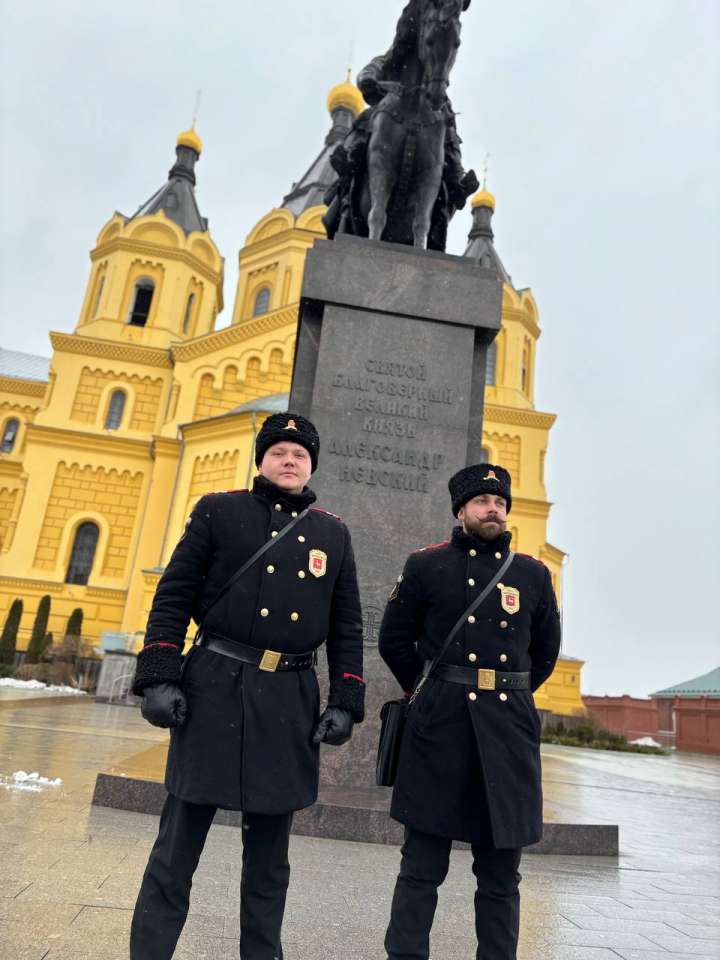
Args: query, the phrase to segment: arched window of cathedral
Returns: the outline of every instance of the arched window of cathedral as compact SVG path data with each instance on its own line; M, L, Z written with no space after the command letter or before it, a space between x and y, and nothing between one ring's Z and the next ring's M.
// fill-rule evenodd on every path
M195 294L191 293L188 298L183 319L182 330L184 334L188 333L195 299Z
M126 395L124 391L119 389L112 392L105 422L105 429L112 430L118 430L121 424L126 401Z
M486 386L495 386L496 382L497 350L497 342L493 341L487 348L486 359Z
M264 314L269 311L270 301L270 287L263 287L257 294L254 301L253 316L256 317Z
M105 276L101 275L98 280L95 295L92 313L92 317L96 316L98 311L103 290L105 281Z
M527 393L529 388L530 356L530 344L528 339L526 337L523 349L522 358L521 381L521 387L523 391Z
M0 445L0 452L5 453L11 453L14 447L17 437L19 429L19 421L14 418L7 420L4 428Z
M77 529L65 581L67 583L83 585L87 585L91 572L99 536L99 528L94 522L83 522Z
M153 281L148 278L142 278L136 282L134 292L133 304L128 322L132 325L145 326L149 315L155 287Z

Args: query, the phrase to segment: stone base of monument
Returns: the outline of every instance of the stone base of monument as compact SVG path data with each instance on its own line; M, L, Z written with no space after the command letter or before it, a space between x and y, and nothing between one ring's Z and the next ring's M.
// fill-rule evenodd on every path
M390 790L385 788L336 786L327 783L321 787L318 802L312 807L296 813L293 823L293 834L304 836L395 845L402 844L403 827L389 817ZM166 797L163 779L167 746L158 745L129 758L124 764L118 765L98 775L93 798L94 805L150 814L159 815ZM563 823L549 821L545 823L543 841L527 850L531 853L565 855L618 856L618 827L614 825ZM214 821L220 825L240 826L241 813L219 810Z

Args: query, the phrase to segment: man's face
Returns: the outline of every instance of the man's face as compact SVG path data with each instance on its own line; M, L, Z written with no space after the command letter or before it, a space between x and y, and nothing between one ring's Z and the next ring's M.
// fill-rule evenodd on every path
M458 516L466 533L472 534L486 540L493 540L506 530L507 510L507 504L505 498L498 495L485 493L472 498L460 508Z
M300 493L306 485L312 473L312 467L310 455L306 448L298 444L290 442L274 443L266 452L259 467L261 475L283 490L292 493Z

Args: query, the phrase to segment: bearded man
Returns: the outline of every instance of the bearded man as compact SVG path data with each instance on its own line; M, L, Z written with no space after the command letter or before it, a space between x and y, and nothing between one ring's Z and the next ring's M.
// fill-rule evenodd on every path
M560 646L560 621L550 573L541 562L521 554L509 557L511 536L505 526L512 503L510 474L500 466L484 463L460 470L449 482L453 513L460 521L449 540L412 553L390 597L380 631L379 652L409 697L428 662L434 660L457 621L467 613L463 625L408 711L390 814L405 825L405 839L385 945L389 960L428 960L430 933L437 903L437 891L447 873L453 839L471 844L477 888L475 895L477 960L515 960L519 926L519 864L523 847L538 842L543 831L540 756L540 721L531 695L553 672ZM468 609L510 558L510 564L487 597L470 613Z

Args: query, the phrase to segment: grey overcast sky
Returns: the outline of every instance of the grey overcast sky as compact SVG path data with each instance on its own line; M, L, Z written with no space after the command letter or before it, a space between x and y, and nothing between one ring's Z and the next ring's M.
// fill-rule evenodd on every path
M475 0L464 18L463 43L450 87L468 166L481 167L486 150L492 154L489 186L497 196L496 245L517 287L530 286L539 304L543 334L538 354L536 406L558 414L548 454L547 484L553 506L548 539L570 553L566 582L565 653L585 659L584 692L643 694L706 672L720 663L720 636L714 603L720 591L718 488L720 192L718 186L720 2L711 0ZM163 182L174 156L175 136L190 123L196 89L203 88L198 128L206 147L198 168L198 199L226 263L224 326L230 320L237 274L237 252L254 223L279 201L317 153L329 125L324 101L329 87L389 46L401 0L236 0L128 0L113 2L0 0L1 149L0 154L0 317L3 347L50 356L48 330L72 331L88 275L88 253L101 227L116 209L128 215ZM467 210L454 221L449 252L461 252L470 221Z

